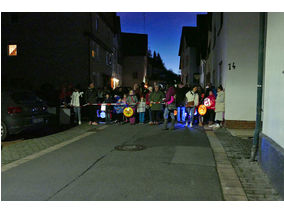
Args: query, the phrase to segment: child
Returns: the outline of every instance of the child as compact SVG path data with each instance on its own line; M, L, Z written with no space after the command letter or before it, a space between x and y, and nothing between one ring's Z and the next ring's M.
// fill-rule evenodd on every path
M116 113L116 120L118 124L122 124L123 120L123 113L124 105L121 105L119 104L123 104L122 100L118 95L116 98L116 101L117 99L116 103L120 105L118 105L113 107L115 108L114 109Z
M146 104L145 100L143 96L141 96L140 102L137 107L137 111L139 114L139 122L140 124L144 124L145 113L146 109Z
M107 124L111 122L111 108L113 107L109 106L106 106L106 112L105 110L106 115L106 119L105 120ZM105 97L105 99L103 103L112 103L112 100L109 93L107 93Z
M126 102L133 110L134 111L133 116L128 120L130 120L130 124L133 125L135 124L135 117L136 105L138 101L137 97L134 95L134 91L132 90L130 90L129 95L126 100Z
M81 116L80 101L80 97L82 97L83 93L84 92L79 92L79 90L80 89L76 88L75 89L71 96L71 102L70 104L73 108L74 106L75 117L79 125L81 125Z
M127 102L127 94L124 94L123 96L122 103L125 104L124 107L126 106ZM127 123L128 122L128 118L123 115L124 122Z

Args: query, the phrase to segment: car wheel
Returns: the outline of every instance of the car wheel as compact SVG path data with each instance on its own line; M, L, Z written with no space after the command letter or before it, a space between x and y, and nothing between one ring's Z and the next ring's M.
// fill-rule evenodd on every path
M1 139L2 141L5 140L8 134L7 127L5 123L3 122L1 122Z

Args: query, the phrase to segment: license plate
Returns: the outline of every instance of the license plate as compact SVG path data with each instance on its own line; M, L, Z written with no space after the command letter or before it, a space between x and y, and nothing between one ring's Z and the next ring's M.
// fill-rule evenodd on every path
M32 120L34 124L35 123L41 123L45 120L42 118L36 118Z

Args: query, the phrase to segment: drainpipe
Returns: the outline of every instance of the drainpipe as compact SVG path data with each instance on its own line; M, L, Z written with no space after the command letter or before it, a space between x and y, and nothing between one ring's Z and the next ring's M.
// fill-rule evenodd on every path
M255 159L258 149L259 139L259 135L261 131L262 128L261 123L262 101L262 90L263 82L264 62L264 58L265 50L264 52L265 44L265 25L266 15L263 11L262 13L261 11L259 21L260 19L259 26L259 41L258 62L258 72L257 93L257 98L256 119L256 126L254 134L252 150L251 148L251 161L255 161Z

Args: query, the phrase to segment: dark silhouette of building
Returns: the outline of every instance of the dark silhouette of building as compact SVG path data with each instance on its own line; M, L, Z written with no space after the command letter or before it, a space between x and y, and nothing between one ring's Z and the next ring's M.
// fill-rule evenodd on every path
M27 87L36 90L42 85L49 84L55 87L61 87L62 84L71 84L75 85L79 84L85 87L89 81L95 81L97 86L110 85L112 73L114 68L113 61L120 62L115 58L118 55L117 42L113 41L119 36L115 36L120 33L120 23L117 18L116 13L1 13L1 25L2 47L1 51L2 67L2 85L11 86ZM9 55L9 49L14 51L12 56Z
M147 63L148 41L148 35L146 34L123 33L121 33L121 34L121 40L123 59L123 69L122 78L123 82L122 85L125 86L129 86L131 87L136 83L146 82L147 68Z

